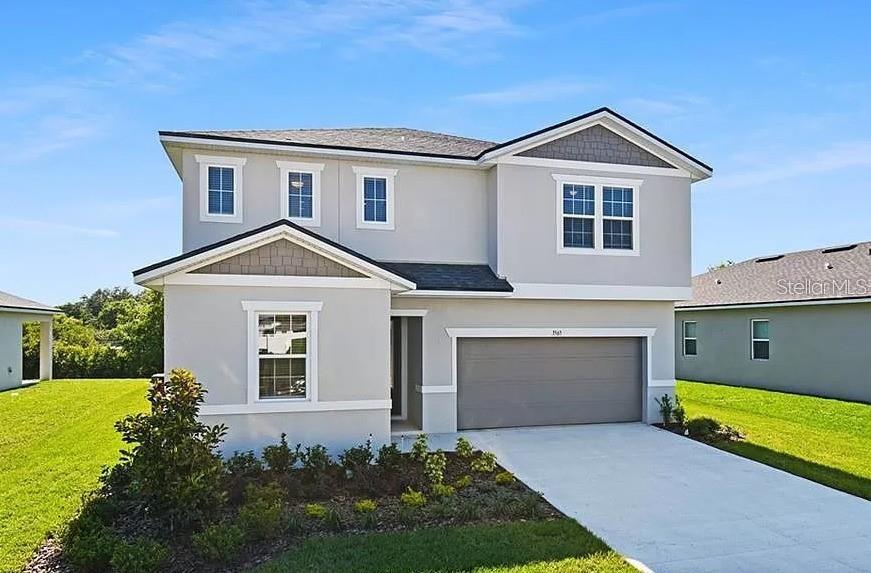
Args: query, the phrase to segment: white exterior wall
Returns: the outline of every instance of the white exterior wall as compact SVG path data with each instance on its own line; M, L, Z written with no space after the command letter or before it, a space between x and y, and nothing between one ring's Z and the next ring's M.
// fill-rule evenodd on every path
M644 360L651 366L645 377L650 379L651 385L642 390L648 401L643 408L644 420L650 423L658 421L658 411L654 399L666 393L673 393L674 381L674 311L672 302L612 301L572 301L489 299L428 298L395 296L393 300L393 309L415 309L428 310L423 320L423 388L427 388L423 394L423 430L429 432L451 432L456 430L456 393L450 389L453 381L452 344L446 328L534 328L557 329L584 328L600 329L609 328L656 329Z
M4 313L0 313L0 390L20 386L22 382L22 321L19 315Z
M165 361L167 372L173 368L190 369L208 390L203 417L207 423L226 422L230 427L224 451L254 448L277 442L281 432L286 432L290 442L322 443L331 448L347 447L352 442L362 442L370 433L379 444L389 439L389 293L387 289L240 287L220 287L167 285L165 289ZM336 409L322 411L265 413L247 404L248 372L247 338L248 334L247 314L241 301L323 302L322 310L318 313L317 358L318 406Z

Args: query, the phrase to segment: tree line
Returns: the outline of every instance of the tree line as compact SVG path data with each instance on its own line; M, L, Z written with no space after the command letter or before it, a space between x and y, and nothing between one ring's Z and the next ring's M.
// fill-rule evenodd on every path
M75 301L58 306L65 314L54 317L53 374L55 378L109 378L148 377L163 370L163 295L147 289L135 294L126 288L116 287L98 290ZM24 327L23 353L24 379L36 379L39 374L39 326L35 323L27 323Z

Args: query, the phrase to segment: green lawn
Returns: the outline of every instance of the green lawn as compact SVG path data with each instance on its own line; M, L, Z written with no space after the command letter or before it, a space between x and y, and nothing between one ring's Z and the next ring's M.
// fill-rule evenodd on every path
M769 391L695 382L678 381L677 392L689 418L707 416L739 429L746 435L746 441L722 444L723 449L846 492L871 500L871 405Z
M121 442L113 427L114 422L129 413L146 410L147 404L145 398L146 382L139 380L71 380L44 382L32 387L0 392L0 532L0 573L19 571L47 533L58 529L76 513L82 495L95 487L102 467L117 460Z
M596 537L572 520L561 519L547 522L537 521L495 525L478 525L450 528L436 528L405 532L333 536L314 539L255 569L252 573L299 573L328 571L332 573L617 573L638 573Z

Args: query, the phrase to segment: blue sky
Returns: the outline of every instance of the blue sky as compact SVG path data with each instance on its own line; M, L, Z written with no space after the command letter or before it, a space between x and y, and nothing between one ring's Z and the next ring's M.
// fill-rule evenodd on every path
M693 265L696 273L721 260L871 239L868 171L871 166L871 58L867 29L871 8L866 2L585 2L384 0L305 2L152 2L137 3L27 3L8 4L0 28L0 162L0 289L51 303L61 303L103 286L131 284L130 270L180 252L180 184L157 140L156 130L401 125L495 140L507 139L603 105L608 105L715 167L715 178L694 187Z

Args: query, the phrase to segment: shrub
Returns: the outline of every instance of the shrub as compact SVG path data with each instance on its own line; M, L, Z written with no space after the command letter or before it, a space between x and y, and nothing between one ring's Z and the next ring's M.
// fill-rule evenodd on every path
M197 416L206 392L189 371L175 368L167 379L154 381L147 394L151 407L150 413L142 413L128 416L115 424L124 442L133 446L121 451L121 464L128 466L131 481L130 489L151 512L154 516L168 524L171 531L176 526L187 526L204 521L223 505L225 497L221 482L223 475L223 462L216 451L227 429L223 425L209 426L202 423Z
M458 456L462 459L470 459L474 456L474 451L471 443L466 438L462 437L458 437L456 443L455 450Z
M416 438L411 449L411 458L416 461L422 461L426 458L429 451L428 438L427 434L421 433Z
M432 485L432 492L434 496L441 498L449 497L454 495L456 491L454 487L452 486L441 483L436 483Z
M693 418L686 422L686 429L691 437L699 439L709 439L715 436L720 429L720 423L713 419L708 417L701 417L697 418Z
M169 550L164 544L148 538L141 537L131 542L118 544L113 554L111 561L112 569L118 573L153 573L160 570L169 556Z
M667 394L663 394L661 398L655 398L656 403L659 405L659 409L663 425L668 426L672 424L674 412L674 404L671 397Z
M271 482L265 485L249 484L245 491L246 502L249 503L261 501L269 504L278 505L284 504L285 496L284 492L279 484L275 482Z
M374 455L372 450L371 437L363 445L350 448L344 451L339 457L340 464L345 470L349 470L353 472L363 471L371 465L374 459Z
M310 447L305 448L300 457L304 470L308 473L310 477L322 476L326 474L327 470L333 465L326 448L322 445L318 444Z
M306 516L319 519L325 517L327 513L327 508L320 504L314 503L310 503L306 505L304 509Z
M192 539L194 550L205 560L218 563L226 563L238 556L243 547L245 539L245 534L241 527L233 523L227 522L212 525L201 531L193 534Z
M374 529L378 524L378 519L377 515L373 512L369 512L360 514L360 526L365 529Z
M224 462L224 466L228 474L234 478L251 479L255 479L259 477L263 470L263 464L251 450L244 452L240 452L236 451L231 457Z
M405 493L401 493L400 500L403 505L410 508L418 508L423 506L426 504L427 500L425 496L422 492L413 490L410 486Z
M686 422L686 413L684 408L680 400L679 396L675 395L674 404L672 415L674 422L680 427L684 427Z
M473 482L471 475L463 475L455 481L453 485L457 489L462 489L471 486Z
M444 473L447 461L445 453L441 450L439 450L426 456L424 463L424 470L430 484L441 484L444 480Z
M472 460L470 467L473 471L481 473L492 473L496 468L496 456L491 452L481 452L478 457Z
M398 470L402 463L402 454L400 448L395 444L391 443L391 444L382 446L379 450L376 460L376 465L386 472L392 472Z
M376 507L376 502L370 499L362 499L355 502L354 507L355 511L362 514L367 513L371 513L375 511Z
M300 455L298 445L296 450L291 450L286 439L286 434L282 432L279 444L267 446L263 448L262 456L265 465L268 470L279 474L284 474L289 472L297 462Z
M511 473L506 471L503 471L496 474L495 478L495 482L500 485L508 485L513 483L517 480Z
M254 541L274 538L278 536L281 531L283 512L283 506L279 503L262 499L247 502L240 510L237 523L244 533L247 539Z
M93 516L84 517L80 516L69 525L62 539L64 556L75 570L81 573L94 573L108 570L115 549L119 542L117 535Z

